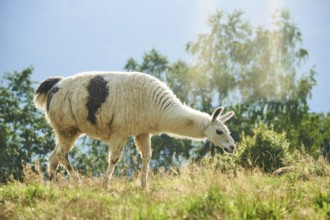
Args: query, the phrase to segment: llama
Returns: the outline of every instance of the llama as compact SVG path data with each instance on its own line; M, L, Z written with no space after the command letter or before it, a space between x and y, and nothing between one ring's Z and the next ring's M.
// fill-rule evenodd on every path
M110 144L110 148L107 167L102 184L105 189L114 170L115 165L121 158L126 140L130 136L134 136L135 144L142 156L142 172L141 183L142 187L146 187L150 160L152 152L150 139L151 135L165 133L175 137L188 138L199 140L208 139L216 145L221 146L228 153L233 153L235 149L235 143L224 123L234 115L233 110L221 116L224 108L217 108L212 115L195 110L183 104L163 82L147 74L136 72L111 72L86 72L67 77L51 77L42 82L37 89L34 98L35 107L44 110L48 122L54 131L56 142L55 148L49 157L48 173L50 181L55 180L57 167L61 165L65 168L71 177L79 180L79 176L72 166L68 158L68 154L79 136L85 134Z

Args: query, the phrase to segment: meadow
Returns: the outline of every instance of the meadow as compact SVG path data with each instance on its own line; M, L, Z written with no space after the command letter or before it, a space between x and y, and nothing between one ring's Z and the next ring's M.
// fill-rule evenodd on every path
M245 169L235 164L231 163L229 158L223 157L206 158L198 162L192 162L188 165L179 167L166 171L161 169L150 173L148 189L142 190L140 186L140 179L139 174L132 178L120 176L115 177L110 181L108 190L100 189L101 178L82 176L82 183L73 183L68 181L63 173L59 175L59 181L54 184L46 183L39 172L33 171L31 166L25 167L24 172L25 177L24 182L10 181L12 182L0 186L0 219L301 219L330 219L330 168L327 162L323 160L317 160L304 156L295 162L292 169L280 175L267 174L257 169Z

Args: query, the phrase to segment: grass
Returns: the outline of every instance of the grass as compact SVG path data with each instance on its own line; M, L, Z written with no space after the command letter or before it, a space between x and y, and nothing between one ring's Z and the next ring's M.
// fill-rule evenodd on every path
M63 178L57 183L52 185L43 182L38 174L33 173L29 167L26 168L24 183L14 182L0 186L0 219L301 219L330 219L330 167L323 161L315 161L310 158L303 158L295 163L295 169L281 176L273 176L269 174L265 174L258 170L248 170L232 165L224 171L222 163L229 163L224 160L205 160L199 163L192 163L188 166L179 168L166 172L162 170L155 174L151 173L148 181L149 186L148 190L142 190L138 179L127 180L123 177L115 177L109 184L109 190L100 189L101 178L83 177L83 184L70 183Z

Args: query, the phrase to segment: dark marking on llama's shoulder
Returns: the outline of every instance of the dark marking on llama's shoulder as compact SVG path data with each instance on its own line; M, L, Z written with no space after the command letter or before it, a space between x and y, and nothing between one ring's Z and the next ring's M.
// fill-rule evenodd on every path
M49 90L47 99L46 110L49 111L50 104L53 97L55 93L56 93L60 90L59 89L56 85L55 87L53 87Z
M88 112L87 119L89 121L93 124L96 124L96 115L95 115L97 111L106 100L109 94L109 90L107 85L107 81L101 76L97 75L90 80L90 83L88 87L89 99L88 97L87 108Z

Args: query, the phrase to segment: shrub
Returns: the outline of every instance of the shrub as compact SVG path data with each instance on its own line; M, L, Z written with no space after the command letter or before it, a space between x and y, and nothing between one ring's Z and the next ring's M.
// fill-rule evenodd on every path
M242 166L248 168L253 168L257 167L266 172L272 172L281 167L286 166L290 163L291 159L288 151L289 147L289 142L287 141L285 132L281 133L275 132L272 126L269 129L266 125L262 124L253 130L253 137L243 135L241 145L239 151L241 152L239 161Z
M330 142L328 142L325 146L321 148L321 154L329 163L330 161Z

